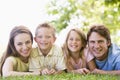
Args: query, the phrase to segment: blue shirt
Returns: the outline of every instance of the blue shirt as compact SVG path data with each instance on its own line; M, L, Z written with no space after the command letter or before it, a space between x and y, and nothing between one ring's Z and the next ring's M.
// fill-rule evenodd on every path
M109 49L108 53L108 57L104 60L103 61L95 60L96 64L98 69L105 70L109 70L107 71L114 70L120 70L120 47L114 44L112 44Z

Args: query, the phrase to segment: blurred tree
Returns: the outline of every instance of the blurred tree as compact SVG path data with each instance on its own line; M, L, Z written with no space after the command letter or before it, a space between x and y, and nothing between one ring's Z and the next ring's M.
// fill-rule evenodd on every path
M62 29L68 26L69 21L70 22L72 14L73 16L74 14L77 10L78 8L79 10L78 6L80 6L78 2L78 0L53 0L47 5L48 13L51 17L52 14L53 17L51 21L56 27L57 25L57 30L58 32ZM78 15L77 13L76 17Z
M86 31L90 28L88 26L95 23L101 23L106 25L110 30L112 35L113 41L116 41L116 44L119 39L120 41L119 37L116 37L117 33L120 29L120 0L52 0L47 6L48 15L52 16L53 17L51 21L51 23L52 23L58 28L56 28L58 32L67 27L68 26L75 26L82 27L83 30Z

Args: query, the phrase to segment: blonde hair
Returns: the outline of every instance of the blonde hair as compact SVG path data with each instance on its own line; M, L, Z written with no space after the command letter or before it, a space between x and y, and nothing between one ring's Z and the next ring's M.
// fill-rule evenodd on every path
M86 47L87 42L85 34L79 29L77 28L73 28L75 29L71 29L68 33L64 44L63 45L62 49L63 49L64 56L66 61L66 65L68 70L72 70L75 69L71 66L70 61L72 57L70 54L70 50L68 49L67 42L70 35L71 31L74 31L79 34L80 37L82 42L83 47L81 48L80 52L80 56L78 57L80 57L82 61L81 68L85 67L86 63L85 65L85 58L83 53L84 51L85 46Z
M43 24L39 24L36 29L35 32L35 36L37 36L38 32L39 29L42 28L47 28L52 30L52 33L55 38L55 35L56 31L54 27L48 23L41 23Z

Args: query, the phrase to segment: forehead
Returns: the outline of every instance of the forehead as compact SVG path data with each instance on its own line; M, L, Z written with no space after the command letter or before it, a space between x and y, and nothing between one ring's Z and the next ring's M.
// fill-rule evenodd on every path
M70 31L69 36L78 37L80 37L80 34L78 32L74 31Z
M43 33L46 34L44 33L49 34L53 34L55 32L50 28L40 27L42 28L40 28L37 30L37 34L41 34Z
M54 31L50 28L48 28L42 27L38 29L38 32L52 32Z
M25 33L21 33L17 35L14 37L14 39L16 42L20 41L31 40L31 38L29 34Z
M89 40L107 40L105 38L96 32L92 32L90 36L89 35Z

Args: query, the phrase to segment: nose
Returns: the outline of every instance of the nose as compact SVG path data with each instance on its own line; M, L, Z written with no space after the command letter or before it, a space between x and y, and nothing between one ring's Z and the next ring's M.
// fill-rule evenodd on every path
M43 36L42 41L46 41L46 37L44 37Z
M99 48L99 46L100 46L98 42L95 42L94 46L95 48Z
M24 43L22 48L24 49L27 49L27 45L25 44Z

